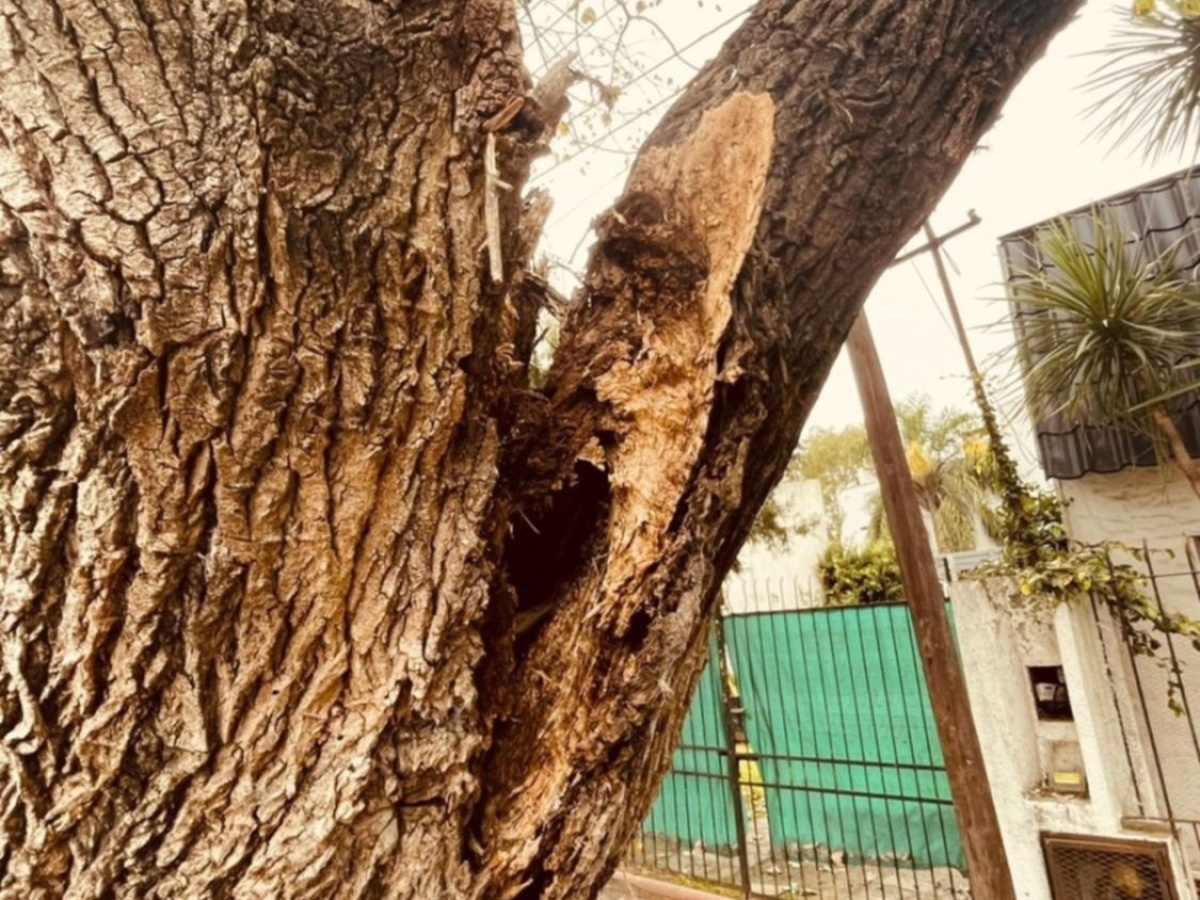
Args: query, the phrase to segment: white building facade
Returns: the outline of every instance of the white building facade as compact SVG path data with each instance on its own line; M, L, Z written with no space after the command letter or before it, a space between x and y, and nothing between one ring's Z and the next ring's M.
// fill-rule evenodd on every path
M1051 612L1023 598L1004 582L977 583L954 587L955 617L973 705L1019 896L1032 900L1101 897L1195 897L1200 871L1200 648L1184 637L1161 634L1153 658L1132 653L1124 627L1103 605L1087 597ZM1145 593L1154 608L1200 621L1200 499L1181 475L1160 462L1149 439L1096 422L1071 422L1058 415L1034 424L1042 466L1064 502L1067 530L1078 543L1112 545L1113 561L1133 564L1146 574ZM1200 253L1200 173L1185 171L1101 202L1130 238L1155 252L1177 245L1180 267L1195 272ZM1010 286L1033 270L1049 268L1036 249L1041 224L1003 238L1000 253ZM1193 456L1200 457L1200 397L1183 397L1171 410ZM1067 213L1078 234L1089 235L1092 207ZM1022 316L1039 314L1016 305L1013 314L1019 336Z

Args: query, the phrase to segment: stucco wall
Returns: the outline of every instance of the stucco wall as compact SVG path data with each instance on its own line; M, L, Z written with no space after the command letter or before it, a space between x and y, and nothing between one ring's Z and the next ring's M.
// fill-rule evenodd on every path
M1024 900L1049 900L1051 894L1039 837L1043 832L1164 838L1130 826L1139 813L1138 792L1146 792L1152 776L1138 740L1127 740L1123 724L1133 718L1122 671L1116 671L1100 640L1097 619L1089 604L1065 606L1052 613L1021 602L1007 581L960 581L950 587L956 624L972 706L1018 897ZM1027 666L1062 666L1071 696L1074 722L1050 722L1037 719ZM1049 741L1077 741L1087 780L1087 796L1058 793L1048 788L1047 777L1053 769ZM1181 854L1172 847L1180 884L1186 885Z
M763 543L748 542L739 554L737 569L728 576L723 587L725 606L733 612L794 609L821 605L821 593L816 577L816 565L825 543L823 526L819 525L806 535L792 534L782 550ZM779 504L781 524L792 530L801 524L820 520L824 513L819 483L814 480L785 480L777 486L771 498Z
M1090 474L1075 480L1057 482L1060 495L1066 503L1067 528L1075 539L1083 542L1118 541L1137 546L1146 541L1151 548L1172 551L1182 554L1186 537L1200 535L1200 501L1183 478L1172 470L1128 468L1120 472L1106 475ZM1171 569L1182 570L1186 562L1178 555Z
M1060 494L1069 501L1066 520L1071 534L1081 542L1118 541L1135 546L1147 545L1152 552L1147 562L1125 556L1128 561L1155 576L1150 584L1151 595L1161 599L1165 608L1200 621L1200 559L1188 551L1188 541L1200 535L1200 501L1180 474L1167 466L1164 470L1131 468L1109 475L1092 475L1059 484ZM1151 802L1163 816L1169 806L1175 818L1200 822L1200 756L1195 729L1200 728L1200 655L1183 639L1163 645L1161 661L1121 659L1126 677L1132 679L1135 663L1145 704L1134 720L1140 739L1162 766L1155 765ZM1180 664L1182 689L1174 698L1190 707L1191 717L1178 715L1168 707L1168 666L1173 651ZM1200 826L1184 830L1194 868L1200 871Z

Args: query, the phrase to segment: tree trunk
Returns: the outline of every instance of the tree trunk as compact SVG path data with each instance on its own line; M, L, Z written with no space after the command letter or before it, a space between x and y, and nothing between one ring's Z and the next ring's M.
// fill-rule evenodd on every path
M485 229L487 144L494 142L502 179L518 186L555 119L556 98L527 84L510 0L439 3L111 0L96 4L5 0L0 72L0 606L4 624L0 695L0 897L577 897L593 893L651 802L697 678L717 589L766 494L781 475L801 425L870 285L933 205L1024 69L1079 1L765 0L680 99L641 154L624 197L607 217L545 391L529 390L525 360L535 303L521 270L537 223L522 222L517 191L498 193L504 280L493 282Z
M1199 500L1200 498L1200 465L1190 454L1182 436L1169 413L1160 408L1152 411L1152 418L1167 441L1173 463L1187 481Z

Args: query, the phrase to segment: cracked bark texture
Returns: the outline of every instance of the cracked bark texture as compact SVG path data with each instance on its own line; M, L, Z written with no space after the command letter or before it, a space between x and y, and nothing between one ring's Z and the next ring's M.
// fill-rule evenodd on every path
M491 283L484 246L484 122L529 91L510 0L448 2L169 0L0 0L0 897L571 898L593 894L652 800L696 680L716 592L874 279L928 212L1025 68L1078 5L1077 0L765 0L671 110L639 158L625 195L601 222L585 289L572 308L547 390L529 390L519 356L530 326L518 264L530 251L515 192L500 197L509 285ZM520 185L544 127L532 103L498 138L502 178Z

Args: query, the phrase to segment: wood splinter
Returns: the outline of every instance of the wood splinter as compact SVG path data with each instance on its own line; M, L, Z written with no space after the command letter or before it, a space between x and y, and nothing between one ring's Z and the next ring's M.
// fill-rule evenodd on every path
M516 97L511 100L497 113L483 123L483 130L488 133L499 132L509 125L525 105L525 97Z
M486 244L488 251L491 278L494 283L503 282L503 269L498 190L512 190L512 186L500 179L496 156L496 139L494 133L490 132L486 136L485 157L485 216Z

